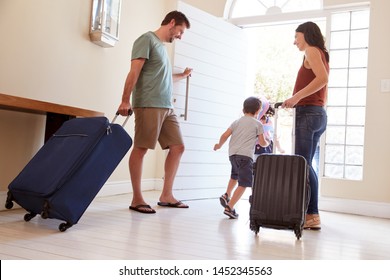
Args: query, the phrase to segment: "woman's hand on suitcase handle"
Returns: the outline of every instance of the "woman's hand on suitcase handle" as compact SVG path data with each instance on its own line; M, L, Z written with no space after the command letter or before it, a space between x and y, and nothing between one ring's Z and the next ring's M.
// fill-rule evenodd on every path
M276 109L280 109L278 108L281 107L283 104L283 102L277 102L274 104L274 108Z
M295 107L295 106L299 101L300 100L295 97L297 96L293 96L289 98L284 101L281 106L283 108L291 108ZM276 105L275 103L275 107L276 109Z

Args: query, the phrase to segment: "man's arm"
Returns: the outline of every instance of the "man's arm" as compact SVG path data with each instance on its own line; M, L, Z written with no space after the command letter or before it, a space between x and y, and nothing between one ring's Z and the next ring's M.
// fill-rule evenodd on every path
M191 76L192 70L192 68L185 68L185 70L181 73L177 73L172 75L173 77L173 82L176 82L180 80L189 77L187 76Z
M131 61L131 68L126 78L126 79L122 96L121 103L118 109L119 114L123 115L124 116L128 115L128 111L131 109L130 98L132 92L138 79L143 66L145 62L145 59L135 59Z

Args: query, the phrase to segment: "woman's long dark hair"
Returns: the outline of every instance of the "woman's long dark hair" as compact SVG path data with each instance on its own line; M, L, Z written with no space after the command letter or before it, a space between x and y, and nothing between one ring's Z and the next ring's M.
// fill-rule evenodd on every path
M329 61L329 53L325 46L325 40L318 25L313 22L305 22L297 27L296 32L299 32L304 34L305 41L311 46L314 46L320 48L325 54L325 56L328 63Z

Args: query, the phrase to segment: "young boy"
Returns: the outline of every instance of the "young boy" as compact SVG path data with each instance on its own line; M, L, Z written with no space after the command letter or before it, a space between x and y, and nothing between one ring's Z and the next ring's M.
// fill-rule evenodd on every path
M219 143L215 144L214 149L215 151L221 148L228 138L231 136L229 144L229 158L232 167L230 179L227 188L226 193L220 197L221 204L224 208L224 214L233 219L237 219L238 215L233 207L240 199L244 193L247 187L252 187L253 181L253 159L256 140L263 147L267 147L269 143L264 136L264 131L261 122L255 119L261 108L261 100L256 97L248 97L243 104L243 110L244 116L233 122L227 130L220 137ZM238 187L233 191L233 190L236 185L238 181Z

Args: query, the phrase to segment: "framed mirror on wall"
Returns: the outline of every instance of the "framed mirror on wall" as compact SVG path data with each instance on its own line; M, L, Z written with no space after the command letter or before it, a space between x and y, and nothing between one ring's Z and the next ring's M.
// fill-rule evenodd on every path
M92 7L91 17L90 36L91 41L96 44L103 47L114 47L116 43L119 39L119 26L120 18L121 4L122 0L93 0Z

